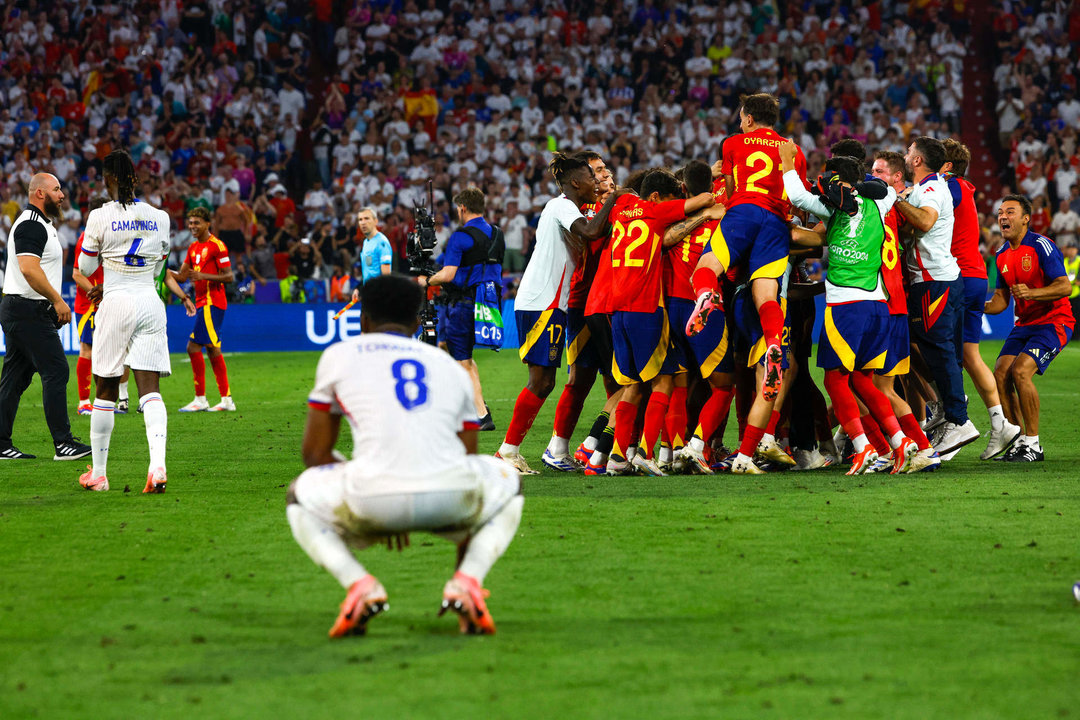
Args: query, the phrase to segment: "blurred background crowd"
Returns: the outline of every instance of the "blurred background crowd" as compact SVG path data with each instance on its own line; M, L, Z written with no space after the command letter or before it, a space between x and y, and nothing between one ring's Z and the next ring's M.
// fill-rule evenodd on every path
M1034 199L1033 228L1063 244L1076 243L1080 225L1079 93L1080 0L974 3L970 0L850 0L736 0L722 4L673 0L478 0L280 0L268 3L243 0L79 0L49 4L27 0L0 3L0 246L24 199L33 172L52 171L67 193L60 237L73 249L91 196L102 192L101 159L115 147L129 148L140 174L141 198L170 212L174 231L172 264L178 268L191 237L183 225L185 210L202 204L215 214L214 228L235 258L238 300L341 300L359 277L357 212L370 207L401 264L414 204L426 201L428 179L433 182L437 232L444 243L453 224L447 199L470 184L482 188L489 201L488 218L503 226L507 243L506 273L520 273L528 259L537 215L555 190L545 167L552 151L588 148L601 152L622 182L634 168L717 159L722 140L738 129L738 97L763 90L780 97L781 131L802 146L816 175L831 143L846 136L861 139L869 148L903 151L913 136L957 137L970 146L987 253L1001 240L995 229L996 200L1015 189ZM307 293L290 289L311 279Z

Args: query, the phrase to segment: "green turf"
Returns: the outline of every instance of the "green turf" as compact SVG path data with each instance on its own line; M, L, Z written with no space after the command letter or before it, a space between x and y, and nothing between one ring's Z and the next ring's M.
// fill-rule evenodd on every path
M81 466L48 460L0 465L0 718L420 717L578 718L665 717L1025 718L1074 716L1080 712L1080 614L1069 589L1080 576L1080 503L1075 379L1080 373L1080 350L1070 346L1042 379L1044 464L1033 468L979 462L975 445L935 475L847 478L838 470L748 478L590 478L546 475L526 480L526 506L518 537L487 579L498 636L461 638L453 620L434 616L454 555L449 543L416 535L404 555L371 549L361 557L390 590L392 611L372 622L369 636L331 643L325 637L344 592L293 543L284 515L284 488L298 472L305 398L317 358L312 354L239 355L228 358L238 413L182 415L174 411L191 398L190 369L179 355L162 391L170 408L169 491L164 496L144 496L146 440L140 415L117 416L107 494L86 493L75 482ZM511 353L480 357L482 377L496 421L504 430L525 373ZM36 384L24 397L14 440L23 450L51 456ZM551 426L555 398L544 408L524 451L538 457ZM483 436L481 450L494 451L502 433ZM89 418L72 417L77 434L88 437ZM984 428L987 420L974 400L972 417ZM594 392L586 417L601 403Z

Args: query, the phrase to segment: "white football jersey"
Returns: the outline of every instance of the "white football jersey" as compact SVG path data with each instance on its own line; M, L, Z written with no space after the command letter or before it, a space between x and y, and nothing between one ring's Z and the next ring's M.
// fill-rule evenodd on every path
M931 281L951 281L960 277L960 268L951 251L954 222L952 196L946 181L939 174L932 174L917 183L907 200L914 207L931 207L938 211L938 218L930 229L924 233L917 230L914 234L915 243L907 256L906 266L909 282L916 283Z
M155 290L154 282L163 260L170 252L170 218L166 212L138 200L125 206L114 200L91 212L87 220L81 253L91 257L97 256L103 268L103 291L107 294L116 290Z
M515 301L515 310L540 311L555 308L565 311L568 306L571 279L576 266L576 260L568 245L571 225L579 218L584 219L582 212L574 203L563 194L546 203L538 221L535 248L521 279Z
M318 363L315 386L309 396L309 407L346 416L352 430L354 445L349 468L350 482L363 484L363 493L370 495L375 487L385 487L387 493L401 492L404 480L412 491L428 483L432 489L440 489L440 479L464 467L467 451L456 434L477 422L471 380L463 368L444 351L410 338L376 332L337 343L325 349Z

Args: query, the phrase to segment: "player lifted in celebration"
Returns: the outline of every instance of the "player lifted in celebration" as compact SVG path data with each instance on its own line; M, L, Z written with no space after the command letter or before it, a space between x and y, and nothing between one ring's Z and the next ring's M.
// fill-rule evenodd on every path
M520 344L519 356L529 369L528 383L518 396L506 436L496 456L510 463L523 474L535 474L520 453L520 446L555 383L556 370L561 367L571 276L586 244L600 237L606 225L612 206L617 198L629 191L624 189L613 192L597 214L587 221L579 208L595 201L598 181L586 159L555 153L548 167L563 193L547 203L539 218L533 254L520 282L515 303L515 313Z
M302 445L304 463L309 467L288 489L287 517L296 540L313 561L330 572L348 591L330 637L364 633L369 619L386 608L388 596L382 584L361 565L350 550L396 539L400 550L411 531L430 531L458 544L458 569L444 587L442 609L457 612L462 633L495 633L495 624L485 604L484 577L510 544L519 524L523 506L519 474L503 461L476 455L478 427L472 382L465 370L448 354L414 339L423 292L414 281L398 274L374 277L362 286L361 336L329 346L318 363ZM335 450L343 414L348 419L354 443L351 461L337 462ZM414 439L423 437L427 450L417 454Z
M985 305L985 313L996 314L1008 308L1010 292L1016 303L1016 323L1005 342L995 365L994 373L1000 397L1009 420L1015 423L1022 419L1024 433L1001 459L1013 462L1043 461L1044 455L1039 439L1039 396L1033 381L1034 373L1043 374L1051 362L1071 338L1075 323L1068 298L1071 286L1063 265L1063 255L1052 240L1029 230L1031 204L1024 196L1007 195L998 210L998 223L1005 241L996 256L998 278L995 293Z
M143 411L150 456L145 493L165 492L167 415L159 390L159 378L171 374L166 328L166 313L154 283L170 251L169 215L134 198L136 175L132 160L124 150L111 151L103 162L103 175L110 197L116 198L88 215L79 264L82 275L92 276L100 264L103 268L102 297L97 311L92 360L96 391L91 417L92 466L78 479L83 488L99 491L108 490L107 466L119 381L126 363L132 370L139 393L139 408ZM181 297L190 316L196 308L172 280L170 289Z
M764 355L765 369L763 383L751 409L739 456L731 469L736 473L750 472L751 456L763 436L782 382L784 312L779 301L780 283L788 264L789 231L786 220L791 206L785 194L778 148L785 140L772 129L779 119L778 99L768 94L760 93L745 97L739 110L741 134L729 137L723 144L721 169L728 195L727 212L695 270L692 279L697 302L685 329L689 336L701 331L712 309L721 307L718 277L734 264L746 263L752 296L759 315L766 350ZM799 177L805 182L806 160L800 148L793 163Z
M193 280L197 311L195 323L187 348L193 371L195 396L193 401L181 408L179 412L218 411L235 411L236 407L231 396L225 360L221 350L220 332L227 306L224 284L234 280L228 250L222 241L210 233L210 212L204 208L196 206L187 213L186 221L194 239L188 249L185 260L176 279L181 282ZM204 347L214 372L221 399L217 405L209 406L205 396L205 365L202 353Z

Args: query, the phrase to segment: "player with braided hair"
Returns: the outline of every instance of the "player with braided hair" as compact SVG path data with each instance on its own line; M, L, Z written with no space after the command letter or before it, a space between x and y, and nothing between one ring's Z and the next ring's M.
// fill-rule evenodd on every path
M520 446L548 395L554 388L557 367L561 367L571 276L586 244L599 238L604 231L614 201L623 191L614 192L591 220L586 219L579 208L596 200L597 179L587 159L556 152L548 167L562 193L547 203L539 218L533 254L519 285L515 306L520 358L529 368L528 383L518 396L506 436L496 456L507 461L524 474L535 474L520 453Z
M131 368L139 391L139 408L143 411L150 457L145 493L164 493L166 482L165 455L168 417L159 390L160 377L171 374L165 312L154 282L170 251L169 214L134 198L135 172L130 156L121 149L108 154L103 163L103 174L109 194L115 200L88 214L78 269L87 277L103 266L102 294L97 311L92 363L97 389L91 415L92 466L78 479L83 488L96 491L109 490L106 470L120 380L125 364ZM183 302L189 315L193 317L196 308L170 275L165 282Z

